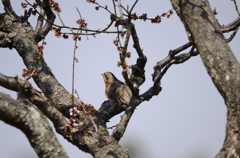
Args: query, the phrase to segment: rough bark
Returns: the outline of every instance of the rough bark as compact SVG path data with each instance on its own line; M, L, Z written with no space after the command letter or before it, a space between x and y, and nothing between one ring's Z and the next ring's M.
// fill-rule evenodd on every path
M173 6L184 25L188 36L190 41L192 42L199 52L202 60L206 68L208 73L217 89L222 96L224 100L228 110L226 130L226 135L224 143L222 148L216 158L234 158L240 156L240 143L239 139L240 135L239 131L240 127L239 121L240 117L239 113L240 107L240 65L238 61L231 50L225 39L218 23L213 13L207 0L171 0Z
M23 100L27 103L26 98L40 109L46 116L52 121L57 132L74 145L75 145L81 150L89 153L95 157L113 157L126 158L130 156L127 151L121 147L115 139L111 137L106 129L106 120L103 118L109 118L103 114L114 113L106 109L100 111L99 115L93 116L98 122L96 122L99 132L93 129L93 124L88 116L81 110L77 119L80 126L73 127L65 118L70 118L69 110L72 106L72 102L69 100L72 96L57 80L48 66L43 57L39 58L39 54L37 44L48 32L52 26L47 22L45 26L41 26L41 22L37 23L37 28L35 32L27 20L29 16L27 13L24 17L17 16L12 8L9 0L2 0L6 12L0 14L0 47L14 48L19 54L30 73L36 70L40 73L36 76L33 76L34 81L41 90L44 96L33 88L28 81L24 81L24 83L18 78L3 76L5 75L0 74L0 85L4 87L18 92L19 94L24 96ZM49 146L44 145L50 141L54 141L55 136L48 134L54 139L44 139L49 137L41 136L41 142L35 140L39 138L33 133L35 129L39 132L45 129L49 125L43 121L39 124L43 129L37 128L37 126L32 124L27 124L22 131L32 137L28 137L30 143L34 143L32 146L40 157L45 157L44 153L48 153L46 157L66 157L68 156L63 152L56 139L55 145L53 142L48 144ZM0 119L17 128L22 129L18 124L10 122L13 121L7 117L13 115L12 108L17 106L5 106L4 108L0 108L5 113L6 117L3 114ZM43 0L43 11L46 15L48 19L54 21L55 17L50 9L48 0ZM16 101L6 100L0 105L11 104L17 105ZM25 109L20 107L17 109L17 114L26 113ZM36 112L28 112L29 119L36 117ZM75 97L74 102L75 106L80 104ZM23 115L24 119L23 122L29 123ZM53 149L53 153L49 151Z
M25 100L19 99L15 101L10 96L3 93L0 93L0 119L9 124L19 129L25 134L29 141L29 142L35 151L38 156L44 158L55 158L57 157L66 158L68 157L65 151L62 147L60 143L58 141L51 127L46 118L44 115L29 102Z
M99 110L90 117L82 109L76 118L78 126L74 126L64 118L71 118L69 110L73 105L71 100L72 96L58 81L42 56L39 56L39 51L37 45L48 33L54 21L55 16L49 5L49 0L35 0L41 7L40 15L47 17L48 22L43 27L43 20L39 18L37 24L35 32L27 20L30 15L31 10L26 11L23 17L17 16L11 6L10 0L2 0L5 9L5 13L0 13L0 47L15 48L30 72L37 70L39 75L32 76L36 84L41 90L43 94L32 87L28 81L23 81L16 77L7 77L0 73L0 85L8 89L18 92L19 99L16 101L5 95L0 93L0 119L13 126L22 130L28 138L32 146L40 157L68 157L56 139L48 124L43 114L52 121L57 132L70 142L81 150L89 153L96 158L128 158L129 154L127 150L122 148L118 142L124 134L128 124L137 106L144 101L148 100L161 92L161 80L164 75L172 64L179 64L185 62L193 56L200 55L207 70L214 84L223 97L228 108L228 118L226 130L226 138L222 149L216 157L221 158L225 158L240 157L239 126L239 113L240 65L228 46L227 41L224 37L222 33L230 30L236 30L238 27L239 19L225 27L221 29L212 12L207 0L171 0L174 8L181 19L186 29L190 42L174 50L170 51L167 57L155 65L152 79L154 84L144 93L139 95L139 87L145 82L145 66L147 59L141 48L135 27L131 22L132 10L138 1L135 2L130 11L127 19L118 18L112 15L111 18L112 22L118 19L119 25L123 25L128 31L124 49L127 49L128 42L131 35L138 58L136 64L132 66L132 74L129 80L127 73L123 72L124 79L131 90L133 95L129 104L125 106L120 106L113 101L108 101L104 102ZM120 122L110 135L106 129L106 122L121 111L125 111L121 118ZM125 63L126 50L120 53L121 62ZM192 47L189 53L183 53L179 55L180 51ZM74 107L82 103L74 98ZM46 139L49 135L52 139ZM97 120L94 124L93 119ZM196 47L198 51L194 51Z

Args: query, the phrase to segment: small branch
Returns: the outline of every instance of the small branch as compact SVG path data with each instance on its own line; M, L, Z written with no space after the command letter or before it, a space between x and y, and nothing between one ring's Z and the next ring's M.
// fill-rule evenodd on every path
M114 13L117 17L116 7L115 2L116 1L112 0L114 9Z
M49 5L49 0L43 0L42 6L41 6L44 11L44 12L47 17L47 21L44 26L40 29L39 30L40 24L41 22L37 24L36 28L37 27L38 29L36 33L35 31L35 39L37 43L43 39L41 38L44 38L48 33L51 29L52 27L52 23L53 25L56 16L54 14L51 9ZM27 0L25 0L27 3L33 7ZM40 15L44 13L40 13L36 10Z
M2 4L4 5L4 9L6 12L7 13L8 13L14 16L14 17L18 17L12 7L10 0L2 0Z
M28 22L28 18L31 16L32 8L31 8L27 11L25 8L24 15L22 18L21 16L22 22Z
M125 50L126 48L125 54L127 51L127 50L129 42L130 36L131 34L129 30L128 29L127 33L124 45Z
M137 35L136 28L135 30L135 26L132 22L130 26L132 38L134 43L133 47L135 48L137 52L139 57L142 58L140 57L144 57L143 52L143 51L140 46L139 39Z
M187 43L173 50L172 51L173 54L171 55L175 55L184 50L190 47L191 45L192 47L192 43L190 42Z
M139 1L137 0L136 0L129 12L129 15L131 15L132 11L137 3Z
M237 18L232 22L229 24L225 26L223 26L225 25L221 26L221 30L223 34L224 33L236 30L240 25L240 17Z
M43 20L45 19L42 18L38 18L37 23L35 29L35 35L40 34L40 32L42 28L43 24ZM41 9L39 14L41 17L45 17L45 13L42 7L43 6L39 4L43 4L42 3L38 3L38 4L40 7Z
M94 4L98 5L99 8L102 8L107 11L110 15L113 14L105 5L105 7L96 2L94 2Z
M228 43L232 41L232 40L235 36L238 31L239 27L231 34L231 36L227 39L226 39Z
M45 37L49 31L50 29L51 31L52 23L54 23L55 17L56 17L52 11L49 5L49 0L43 0L43 5L42 7L45 12L45 13L47 17L47 19L50 23L47 22L42 29L42 31L41 36Z
M91 115L90 113L88 116L94 126L94 127L97 133L98 132L99 132L98 128ZM85 105L86 104L81 104L85 114L87 114L87 111L85 109ZM77 94L77 90L75 90L75 92L77 95L79 102L83 103L81 102L83 101L81 101L78 93Z
M132 93L133 96L138 96L139 94L139 92L138 87L134 87L131 81L129 80L127 72L124 72L123 70L122 74L124 78L126 83L130 89Z
M121 117L120 123L117 124L115 129L113 131L111 136L117 141L119 141L123 135L132 116L134 112L136 107L141 103L141 99L138 97L133 96L125 112Z
M240 13L238 9L238 4L237 6L236 0L232 0L234 1L234 3L238 16L240 16Z

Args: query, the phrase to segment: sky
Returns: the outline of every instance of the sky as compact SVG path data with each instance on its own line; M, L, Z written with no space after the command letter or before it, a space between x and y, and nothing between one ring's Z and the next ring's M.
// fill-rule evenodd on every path
M126 131L120 142L123 148L128 148L132 158L207 158L213 157L218 153L222 146L225 136L226 112L226 107L223 99L213 84L201 60L199 55L182 64L178 65L173 65L164 76L161 83L162 91L158 96L154 96L150 101L144 102L136 109L130 121ZM75 86L83 102L92 104L97 110L101 105L107 99L104 92L104 83L101 74L108 71L112 72L119 80L124 81L121 75L122 69L116 65L119 60L119 53L113 43L117 34L100 34L95 37L91 36L82 36L82 40L77 43L78 47L76 56L80 62L76 64L75 73ZM161 24L151 24L150 21L145 22L141 21L134 21L142 49L148 60L146 66L146 81L140 88L140 94L144 93L152 84L151 76L153 69L157 62L165 58L169 51L177 48L188 42L187 36L182 23L175 12L170 18L162 18ZM71 37L67 40L62 38L56 38L51 31L46 39L47 44L44 49L44 57L46 62L50 67L53 73L60 83L69 91L71 91L72 79L72 65L74 42ZM62 11L60 15L66 26L77 27L76 21L80 18L76 8L81 12L81 16L86 20L89 29L102 29L106 27L110 21L110 16L105 10L101 9L96 12L95 5L88 3L84 0L72 0L70 1L58 0ZM0 121L0 152L2 158L27 157L35 158L37 156L24 135L21 131ZM25 67L19 55L15 50L1 49L0 66L0 72L8 76L21 76L22 71ZM163 13L172 8L170 1L150 0L152 1L139 1L133 11L138 15L145 13L150 17L154 17ZM210 0L210 4L212 8L216 7L218 14L216 17L221 25L226 25L231 22L238 16L232 1L224 1ZM62 144L70 158L90 158L91 156L81 151L76 147L64 140L62 136L57 134L58 139ZM230 45L238 60L240 59L239 51L239 44L240 36L238 33ZM132 46L132 40L128 49L132 54L131 58L127 59L127 64L132 65L136 63L137 54ZM22 1L12 1L13 8L19 16L25 12L21 7ZM104 6L106 5L113 12L112 1L96 1ZM120 114L110 120L108 126L116 125L120 119ZM4 92L16 99L16 93L0 87L0 92ZM135 2L132 0L121 0L124 6L131 5ZM36 17L31 16L29 21L35 28ZM4 12L2 4L0 6L0 13ZM55 23L61 25L59 19L56 19ZM36 88L38 86L31 81L32 85ZM111 31L117 30L112 26ZM69 30L63 30L63 32L69 32ZM225 35L229 38L229 33Z

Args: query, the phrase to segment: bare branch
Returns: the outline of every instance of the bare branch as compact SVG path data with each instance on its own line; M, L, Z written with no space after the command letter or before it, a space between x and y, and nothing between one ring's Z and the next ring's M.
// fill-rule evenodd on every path
M137 0L136 0L129 12L129 15L131 15L132 11L137 3L139 1Z
M35 29L35 33L36 35L39 34L40 30L41 31L43 24L43 19L42 18L38 18L37 23ZM40 12L40 16L43 17L45 16L45 13L43 9L41 8ZM40 6L40 5L39 4L39 6Z
M4 9L6 12L7 13L13 15L14 17L18 17L17 16L15 12L12 7L10 0L2 0L2 4L4 5Z
M135 25L132 23L130 27L131 31L132 38L134 43L133 47L135 48L137 52L139 57L141 58L144 57L143 52L143 51L140 46L139 39L137 35L136 28L135 30Z
M0 86L7 88L7 89L15 91L19 93L25 93L23 94L17 94L26 96L29 101L30 101L35 105L52 121L57 131L61 134L66 134L67 127L70 127L70 124L58 110L49 102L47 98L43 96L40 92L33 88L29 82L28 81L24 81L17 77L8 77L0 73Z
M47 17L47 21L41 30L36 30L39 32L36 32L35 37L36 42L38 42L42 40L42 38L44 38L48 33L51 29L52 27L52 23L53 25L56 16L55 15L52 11L49 5L49 0L43 0L42 7L42 8L44 11L44 12ZM39 22L37 27L40 27L41 23L42 22Z
M222 33L233 31L237 29L240 25L240 15L239 17L234 20L234 21L229 24L225 26L223 26L225 25L221 26L221 29Z
M137 105L139 105L141 103L141 99L138 97L133 96L125 112L121 117L120 123L116 125L116 127L113 131L111 136L117 141L119 141L123 135L131 118L131 117L133 114Z
M234 31L228 39L226 39L228 43L232 41L232 40L235 36L239 28L239 27L235 30Z
M234 6L235 4L236 11L238 15L239 17L240 15L240 13L238 9L238 4L237 6L236 0L232 0L234 1Z
M133 86L134 86L134 91L136 91L132 94L138 94L139 92L138 87L144 83L145 79L145 70L144 70L147 60L146 56L143 53L143 51L140 46L139 39L137 35L137 33L134 24L131 23L129 27L130 27L130 30L134 45L133 46L138 54L139 58L137 60L136 64L132 66L132 74L130 78L131 81Z
M29 8L28 12L25 8L24 14L23 18L22 16L21 18L23 22L28 22L28 18L31 16L32 8Z

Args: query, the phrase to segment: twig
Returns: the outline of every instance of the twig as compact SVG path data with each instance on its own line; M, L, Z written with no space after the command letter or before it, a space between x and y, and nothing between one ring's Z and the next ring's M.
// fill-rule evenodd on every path
M110 13L110 15L113 14L107 7L103 7L103 6L96 2L93 3L99 6L98 7L105 9L106 11Z
M240 13L238 9L238 4L237 6L236 0L232 0L234 1L234 3L238 16L240 16Z
M55 24L51 21L47 19L43 16L41 16L43 14L41 13L37 10L35 8L36 13L40 15L43 20L47 21L45 22L51 24L51 26L55 26L55 27L68 29L73 30L80 30L88 32L94 32L92 33L82 33L79 35L94 35L102 33L108 33L106 34L113 33L119 33L119 32L113 31L105 31L107 30L112 26L113 22L114 21L109 22L111 23L107 25L107 27L101 30L94 30L90 29L78 28L80 27L76 28L76 27L63 26ZM33 5L26 0L24 0L28 3L27 4L33 7ZM73 33L61 33L64 34L75 34ZM39 37L37 37L38 41L40 41ZM40 33L38 33L38 36L40 36ZM37 24L38 28L40 25L38 26ZM120 33L124 33L122 32L120 32ZM39 30L38 32L40 32Z
M76 88L75 90L75 94L76 92L79 102L80 102L85 114L86 114L85 105L85 103L84 105L80 99L79 94L78 95ZM93 119L90 113L88 116L95 128L96 132L99 132L98 128Z
M137 0L136 0L129 12L130 16L132 12L132 11L137 3L139 1Z
M73 56L72 71L72 108L74 108L74 88L75 90L74 86L75 80L74 82L75 77L74 79L75 71L75 64L76 60L75 62L76 56L77 42L77 38L74 43L74 49ZM80 12L78 9L79 8L76 8L78 12L81 19L82 19ZM73 115L72 117L74 117L74 112ZM74 33L73 30L72 32Z
M109 127L99 131L100 132L107 131L105 130L112 129L118 125L114 125L114 126Z

